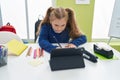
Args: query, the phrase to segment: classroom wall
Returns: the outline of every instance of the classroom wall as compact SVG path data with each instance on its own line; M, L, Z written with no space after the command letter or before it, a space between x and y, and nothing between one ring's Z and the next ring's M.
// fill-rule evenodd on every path
M92 32L92 28L93 20L94 10L94 6L95 0L90 0L90 4L76 4L76 1L75 3L76 0L68 0L70 1L66 0L55 0L56 2L56 7L63 7L68 8L66 7L72 8L75 12L76 16L75 14L77 20L78 26L79 26L81 31L85 34L86 34L88 41L89 42L93 39L91 38Z

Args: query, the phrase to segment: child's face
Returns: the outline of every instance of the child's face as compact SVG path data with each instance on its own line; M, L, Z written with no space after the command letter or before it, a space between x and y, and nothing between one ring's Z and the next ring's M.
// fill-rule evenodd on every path
M52 21L51 22L52 27L55 32L57 33L61 33L66 27L67 20L64 18L60 19L56 19Z

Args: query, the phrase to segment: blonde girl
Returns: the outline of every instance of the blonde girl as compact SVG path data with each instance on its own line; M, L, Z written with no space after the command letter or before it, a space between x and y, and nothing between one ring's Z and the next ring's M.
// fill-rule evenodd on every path
M43 19L40 25L39 30L40 30L38 42L40 46L41 47L45 50L50 53L51 51L52 50L60 47L59 45L57 46L58 45L53 45L53 43L69 43L64 47L71 48L78 47L80 45L85 43L86 42L87 42L86 36L79 31L74 15L74 11L72 9L68 8L64 8L60 7L56 8L50 7L51 8L47 8L49 9L47 10L45 18Z

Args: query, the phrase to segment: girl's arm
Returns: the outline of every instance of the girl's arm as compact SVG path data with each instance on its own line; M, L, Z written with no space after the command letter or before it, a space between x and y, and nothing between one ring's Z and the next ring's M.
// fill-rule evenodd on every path
M51 45L53 44L49 42L48 39L49 30L49 26L45 25L44 24L41 28L41 29L39 37L39 43L40 47L44 49L46 51L50 53L52 49L54 49L58 46Z
M73 44L78 47L78 46L83 44L87 42L87 39L85 35L81 35L81 36L71 41L70 44Z
M50 53L52 51L50 50L56 49L57 46L53 46L50 42L49 44L49 41L45 40L39 40L39 44L41 48L42 48L46 51Z

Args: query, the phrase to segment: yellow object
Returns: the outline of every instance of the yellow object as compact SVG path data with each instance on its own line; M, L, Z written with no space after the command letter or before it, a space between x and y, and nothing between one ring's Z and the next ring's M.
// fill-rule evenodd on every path
M9 52L13 55L19 56L28 46L21 42L15 39L10 40L12 41L7 42L8 52Z
M33 59L27 63L29 63L29 64L35 67L39 66L39 65L43 64L43 63L42 59Z

